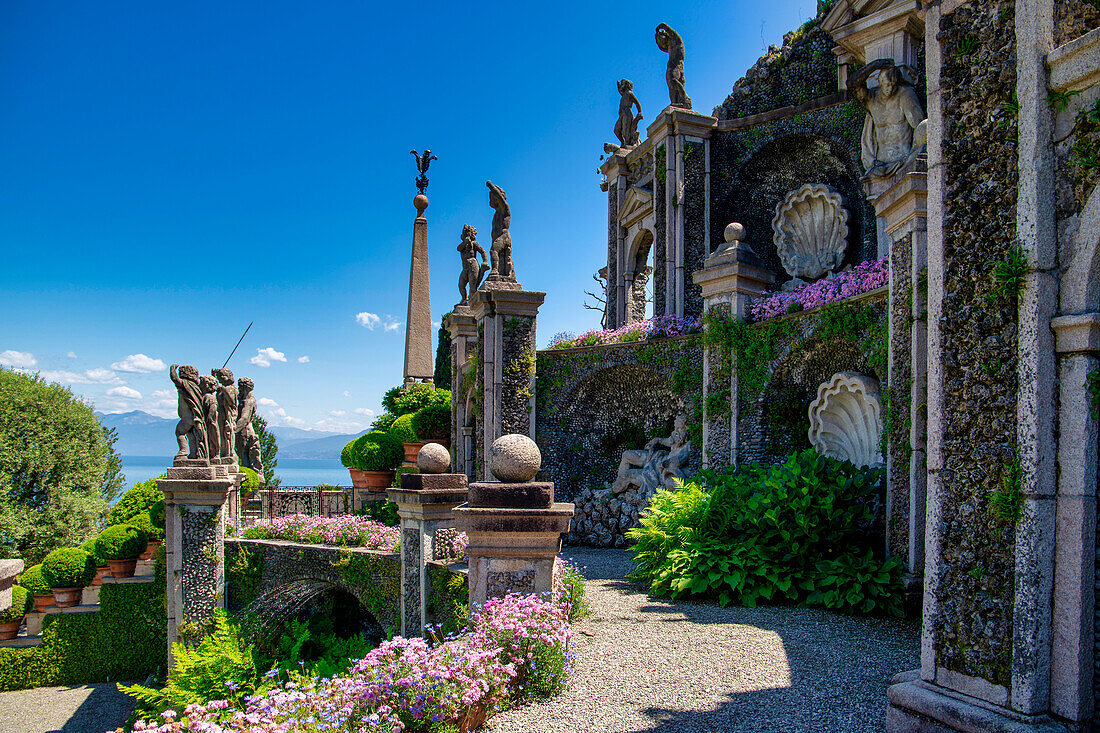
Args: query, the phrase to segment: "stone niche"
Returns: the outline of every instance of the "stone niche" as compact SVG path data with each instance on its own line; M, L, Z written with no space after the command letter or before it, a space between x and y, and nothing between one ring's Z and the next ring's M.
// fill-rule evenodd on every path
M880 451L882 428L881 406L878 381L872 377L853 372L839 372L819 387L817 397L809 407L810 428L808 433L811 444L821 454L850 462L861 467L882 465L884 461Z
M777 206L772 226L777 254L785 270L795 279L814 280L836 271L842 263L847 246L848 231L848 213L844 207L841 195L824 184L805 184L787 195Z

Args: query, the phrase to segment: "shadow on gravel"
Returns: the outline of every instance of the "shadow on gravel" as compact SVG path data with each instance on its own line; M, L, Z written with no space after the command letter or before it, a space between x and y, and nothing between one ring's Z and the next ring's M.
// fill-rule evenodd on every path
M55 728L44 733L101 733L112 731L125 724L133 708L133 699L118 690L115 683L99 683L87 686L94 688L61 728Z

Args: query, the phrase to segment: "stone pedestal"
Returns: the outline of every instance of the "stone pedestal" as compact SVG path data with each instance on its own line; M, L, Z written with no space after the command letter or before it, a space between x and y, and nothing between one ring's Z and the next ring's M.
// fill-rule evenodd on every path
M467 533L469 561L469 605L471 612L483 606L488 598L505 596L510 592L545 593L552 591L554 563L561 546L561 535L568 531L574 511L573 503L554 503L554 484L549 482L511 483L483 482L469 485L469 502L453 510L457 517L456 528Z
M388 490L387 496L397 504L401 525L401 634L407 638L423 635L428 620L427 603L430 590L427 575L427 562L436 559L436 534L438 530L455 527L454 508L467 500L467 478L465 474L404 474L401 478L401 488Z
M224 566L225 510L230 491L239 486L241 474L237 473L235 464L224 459L213 459L220 464L212 465L206 459L177 459L174 466L167 469L167 479L157 479L157 486L165 495L166 512L165 531L169 669L172 664L171 646L175 641L197 639L217 608L224 608Z
M475 477L476 454L474 437L476 404L473 395L476 388L478 333L477 320L470 306L457 305L443 323L450 333L451 345L450 355L452 380L449 386L452 396L451 444L453 448L453 469L471 478Z
M489 476L486 447L500 436L513 432L535 438L535 418L536 319L539 307L545 299L545 293L498 287L479 290L473 301L472 308L480 341L480 359L476 374L478 388L481 392L481 408L476 417L477 428L475 432L478 477Z
M0 611L4 611L10 607L12 602L12 588L16 576L24 570L24 562L20 559L0 559Z

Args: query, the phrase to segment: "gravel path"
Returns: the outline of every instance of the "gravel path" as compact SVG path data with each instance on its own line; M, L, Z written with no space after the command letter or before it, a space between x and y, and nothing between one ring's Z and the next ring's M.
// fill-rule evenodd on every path
M124 724L130 713L133 701L117 689L114 682L65 687L51 687L12 691L0 693L0 733L102 733L113 730Z
M622 580L630 568L628 551L569 548L565 553L587 568L587 593L594 615L576 624L577 670L570 688L562 695L495 716L479 730L494 733L586 733L591 732L704 733L734 731L830 732L851 733L883 730L887 683L894 674L919 667L919 621L914 619L852 618L814 610L782 608L730 608L649 598L638 585Z

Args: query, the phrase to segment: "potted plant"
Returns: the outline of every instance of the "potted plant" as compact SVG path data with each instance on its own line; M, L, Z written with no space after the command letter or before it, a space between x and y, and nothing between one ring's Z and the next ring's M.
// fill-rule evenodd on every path
M96 542L97 552L107 559L113 578L133 577L135 571L138 558L146 548L148 537L145 532L138 528L127 524L119 524L107 528L97 537Z
M446 400L436 400L415 412L412 419L412 427L424 442L434 442L449 448L451 424L451 409L449 395Z
M0 640L9 640L16 637L25 615L33 606L31 594L24 588L19 585L12 585L12 601L10 607L0 612Z
M366 488L375 492L384 492L392 483L396 468L403 462L404 450L401 441L391 434L380 431L375 431L355 439L350 452L350 459L359 474L360 483L356 484L356 474L352 473L353 485L359 488Z
M80 548L91 554L96 565L96 573L92 580L91 585L97 586L102 584L102 579L110 574L108 563L105 557L99 554L96 548L96 538L91 538L80 545Z
M48 554L42 563L41 570L43 577L50 587L56 603L57 607L71 607L80 604L83 588L91 582L95 574L95 561L91 554L80 548L59 548Z
M45 611L47 607L54 605L54 599L49 585L42 574L42 565L38 564L24 570L20 576L19 582L33 597L34 611Z
M404 453L404 461L408 463L415 463L419 451L423 444L420 440L413 426L414 413L409 413L396 418L388 432L402 442Z
M145 550L139 557L140 560L147 560L152 558L163 540L164 534L163 530L155 526L148 512L142 512L129 518L124 524L136 527L144 532L148 538L148 542Z

